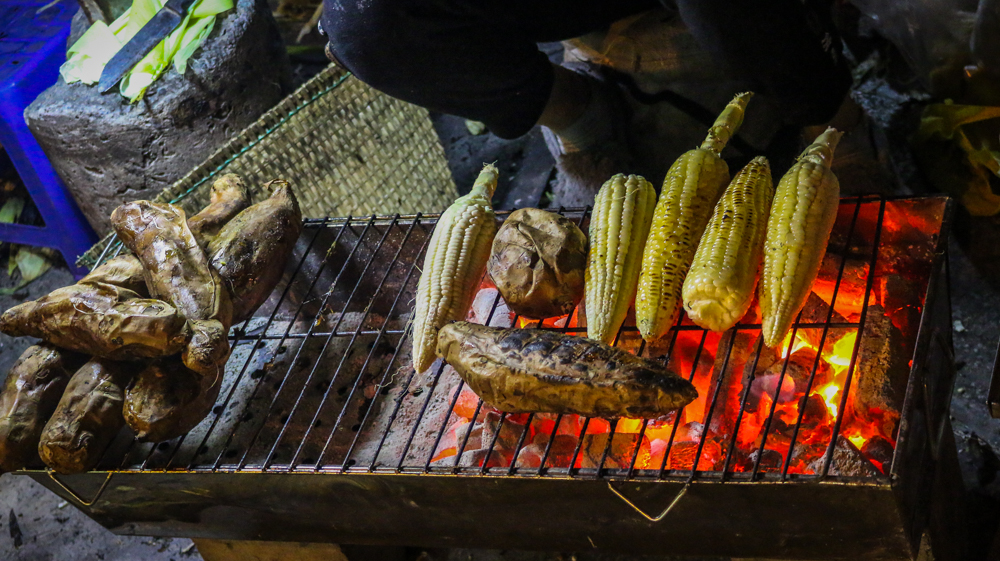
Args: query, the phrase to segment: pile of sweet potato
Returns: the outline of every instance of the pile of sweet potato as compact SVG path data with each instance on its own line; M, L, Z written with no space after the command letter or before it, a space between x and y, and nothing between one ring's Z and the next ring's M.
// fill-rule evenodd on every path
M269 182L270 197L252 206L244 183L236 175L225 175L214 182L209 206L188 220L183 210L170 204L141 201L126 203L112 212L112 226L130 253L110 259L74 285L58 289L37 300L17 305L0 315L0 331L9 335L37 337L43 341L27 349L10 371L0 397L0 472L23 468L39 455L48 467L60 473L76 473L93 468L124 424L128 424L141 441L164 441L185 433L209 414L218 396L224 367L230 353L229 327L250 317L276 286L303 226L300 209L287 181Z

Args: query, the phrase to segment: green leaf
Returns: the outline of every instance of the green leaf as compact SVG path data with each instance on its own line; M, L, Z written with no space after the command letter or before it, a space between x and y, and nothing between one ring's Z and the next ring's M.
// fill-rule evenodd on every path
M133 103L142 99L147 89L173 61L176 70L183 74L189 59L213 29L216 15L233 8L233 0L197 0L185 15L181 24L152 50L123 77L119 92ZM97 83L104 68L113 55L147 23L164 4L164 0L133 0L131 7L121 16L109 25L97 21L69 50L67 60L60 68L60 74L67 83L80 81L87 84Z
M466 127L470 134L475 135L479 135L483 134L488 130L485 124L481 122L467 119L465 122Z
M15 260L22 277L22 284L26 284L31 282L40 276L51 267L50 255L45 249L26 246L21 246L15 256Z
M15 223L20 216L25 204L25 200L15 197L8 200L0 209L0 223Z
M72 83L80 81L86 84L93 84L97 82L104 67L117 51L121 48L121 44L109 27L101 21L95 22L69 49L67 61L60 68L60 73L66 83Z
M9 251L7 267L7 273L8 277L13 276L14 272L17 268L17 263L15 259L15 256L17 252L18 244L10 244Z

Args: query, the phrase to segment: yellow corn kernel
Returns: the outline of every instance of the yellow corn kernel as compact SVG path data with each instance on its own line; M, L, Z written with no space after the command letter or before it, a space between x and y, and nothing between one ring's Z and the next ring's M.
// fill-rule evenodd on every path
M797 161L779 182L767 226L762 277L759 297L761 308L764 343L770 348L781 344L794 320L808 297L822 261L837 214L839 199L839 182L831 170L833 155L842 133L828 127L799 157Z
M688 315L697 325L713 331L724 331L734 326L750 307L756 288L760 271L767 220L772 200L773 190L769 164L765 157L756 157L736 175L717 204L696 252L690 269L683 283L683 305Z
M464 319L484 273L497 227L491 199L497 185L498 170L492 165L486 165L478 177L470 193L456 200L439 218L428 245L417 289L413 326L413 367L421 373L434 363L438 332L445 323Z
M729 179L728 165L718 155L741 124L746 105L753 94L748 92L738 95L730 102L711 128L705 140L699 148L687 152L678 158L667 173L654 213L653 224L644 250L636 300L636 320L639 331L646 341L653 341L662 337L675 322L680 309L682 284L714 206Z
M639 263L652 219L656 196L653 186L641 176L617 174L605 183L596 196L589 231L589 250L585 278L585 297L588 337L608 344L612 343L634 299L639 271Z

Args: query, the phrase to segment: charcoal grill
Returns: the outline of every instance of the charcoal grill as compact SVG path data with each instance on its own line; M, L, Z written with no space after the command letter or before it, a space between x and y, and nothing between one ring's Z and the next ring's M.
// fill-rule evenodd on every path
M233 350L213 414L187 435L166 443L139 443L124 429L92 473L59 477L38 468L24 471L117 534L212 538L578 551L596 548L617 552L748 557L901 559L912 557L931 520L930 498L942 469L957 457L947 417L954 375L946 250L952 203L945 198L843 198L828 255L835 259L825 310L799 316L793 331L810 334L817 351L799 400L781 401L792 374L794 333L768 379L757 366L767 352L759 342L760 322L749 316L726 335L713 335L682 319L660 345L640 344L631 315L615 341L645 356L664 361L694 382L703 396L684 412L653 420L580 419L573 416L500 414L481 404L440 361L424 374L410 368L409 322L420 263L437 215L309 219L279 285L254 318L232 329ZM918 300L909 304L901 402L879 463L864 448L851 412L865 368L862 346L878 305L884 309L897 281ZM851 334L837 390L820 394L821 354ZM482 323L517 323L485 279L472 314ZM579 309L572 317L529 325L572 333L585 332ZM816 429L807 403L813 394L824 398L826 428ZM560 211L586 229L590 209ZM916 264L887 281L898 260ZM797 458L809 438L813 457ZM758 432L755 441L742 432L752 423ZM754 390L758 378L774 386Z

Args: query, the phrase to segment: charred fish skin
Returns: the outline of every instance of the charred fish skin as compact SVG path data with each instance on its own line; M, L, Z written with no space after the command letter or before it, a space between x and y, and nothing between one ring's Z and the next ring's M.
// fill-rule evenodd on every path
M452 366L469 386L490 405L507 412L533 412L572 413L589 416L614 418L621 417L644 418L660 416L684 406L697 398L697 390L687 381L654 362L588 339L535 329L495 329L465 322L456 322L443 327L439 335L437 354Z
M88 358L84 355L64 350L46 343L40 343L25 350L8 374L0 399L0 473L24 468L33 459L37 458L38 444L44 427L59 402L72 375Z

